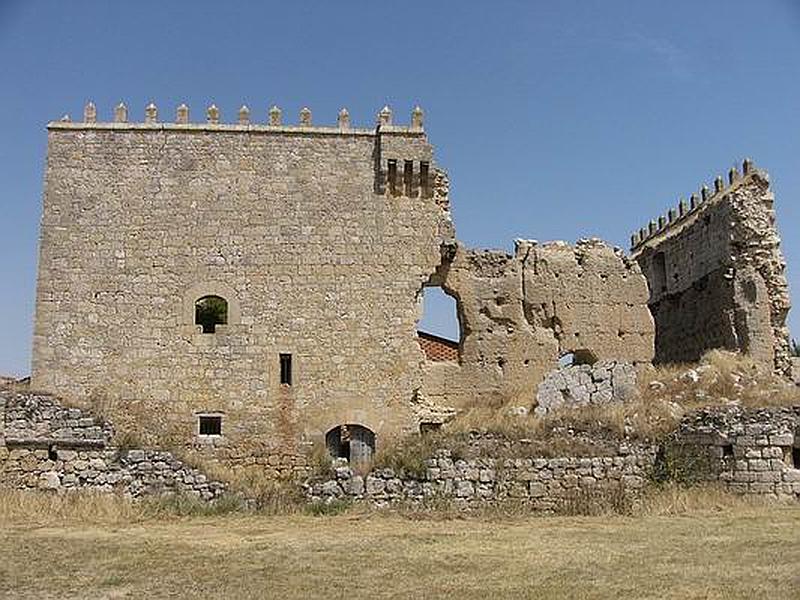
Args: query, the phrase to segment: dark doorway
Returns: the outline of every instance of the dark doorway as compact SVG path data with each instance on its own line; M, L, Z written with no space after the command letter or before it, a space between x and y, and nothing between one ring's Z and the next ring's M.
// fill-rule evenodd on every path
M345 424L333 428L326 435L326 447L333 458L344 458L354 465L363 464L370 461L375 451L375 434L369 429L360 425L352 424Z

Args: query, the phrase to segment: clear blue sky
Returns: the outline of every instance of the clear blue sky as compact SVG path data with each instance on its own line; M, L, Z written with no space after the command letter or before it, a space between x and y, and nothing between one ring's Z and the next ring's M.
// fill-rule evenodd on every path
M630 233L748 155L771 173L791 285L800 304L800 154L800 0L629 0L494 2L273 2L0 0L0 277L5 319L0 336L0 372L28 373L47 121L68 112L78 119L86 99L94 99L102 118L109 119L113 105L123 99L138 120L151 99L171 118L178 103L188 103L196 120L213 100L229 121L244 101L263 122L269 104L277 103L293 121L303 104L313 108L315 123L333 123L339 107L348 106L355 125L372 125L375 113L387 102L403 122L416 102L426 109L426 127L442 165L449 169L454 216L459 237L472 246L510 248L515 237L543 240L598 236L625 247ZM426 327L446 333L452 329L451 315L435 302ZM790 318L795 336L800 336L799 309Z

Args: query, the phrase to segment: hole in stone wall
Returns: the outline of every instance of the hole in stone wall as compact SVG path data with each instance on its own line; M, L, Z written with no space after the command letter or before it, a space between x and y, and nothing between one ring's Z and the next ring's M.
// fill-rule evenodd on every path
M722 454L723 458L727 458L732 457L734 456L734 452L733 445L731 444L727 444L722 446Z
M757 288L756 283L752 280L747 280L742 287L744 295L747 301L754 305L757 299Z
M49 445L48 450L48 459L52 461L53 461L57 460L58 456L57 451L55 445Z
M419 427L421 435L428 435L437 432L441 430L442 424L437 422L420 422Z
M368 462L372 457L375 451L375 434L369 428L355 424L345 424L332 428L326 435L326 447L333 458L345 458L352 464L363 464Z
M202 326L202 333L215 333L217 325L226 325L228 321L228 303L223 297L212 295L200 297L195 303L195 324Z
M418 324L418 341L427 359L435 362L458 361L460 356L461 338L461 328L458 314L458 307L456 299L449 295L440 287L427 286L422 289L422 317Z
M800 447L793 447L791 456L792 458L792 466L796 469L800 469Z
M563 367L575 365L592 365L597 362L597 358L591 351L584 349L580 349L562 354L558 361L559 367Z

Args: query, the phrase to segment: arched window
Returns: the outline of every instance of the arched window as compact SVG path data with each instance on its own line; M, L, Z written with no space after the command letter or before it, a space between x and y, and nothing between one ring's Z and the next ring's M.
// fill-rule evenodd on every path
M223 297L212 295L208 295L200 298L195 302L195 325L201 325L203 333L214 333L217 325L226 325L228 322L228 303Z

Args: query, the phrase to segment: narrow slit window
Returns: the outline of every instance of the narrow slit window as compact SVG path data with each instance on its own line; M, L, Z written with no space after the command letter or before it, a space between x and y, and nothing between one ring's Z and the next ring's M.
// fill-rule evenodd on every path
M199 435L204 436L220 436L222 433L222 417L219 415L201 415L199 418Z
M413 197L414 193L413 186L413 162L408 160L404 161L404 171L403 175L404 191L405 196L409 197Z
M430 197L429 172L429 163L425 162L420 162L420 184L421 196L426 198Z
M389 190L392 195L396 195L397 183L397 160L388 160L388 176Z
M292 386L292 355L287 353L283 353L279 355L280 363L280 384Z

